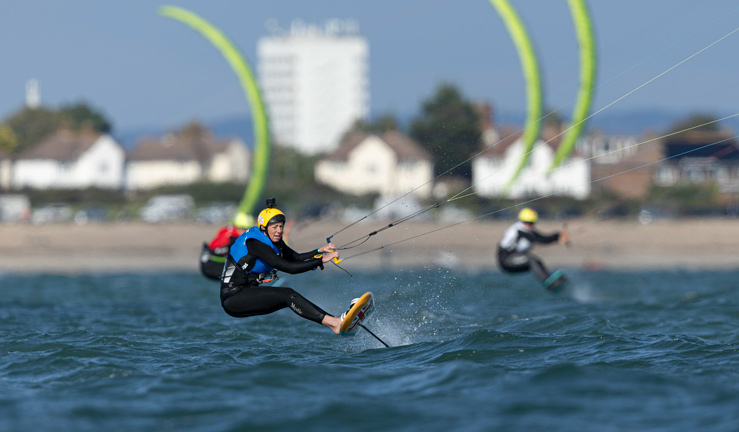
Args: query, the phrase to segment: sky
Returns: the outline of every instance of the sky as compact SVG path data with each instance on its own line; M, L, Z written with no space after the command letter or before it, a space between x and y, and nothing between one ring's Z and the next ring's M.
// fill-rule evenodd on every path
M219 52L207 40L184 24L157 14L160 6L171 5L189 9L219 28L238 46L256 73L256 45L259 38L267 35L266 21L275 20L285 29L295 19L320 24L332 18L356 20L370 48L370 102L373 115L414 116L440 83L453 83L469 100L490 102L497 113L526 113L526 88L518 55L502 21L488 0L271 0L170 1L8 0L0 4L0 121L24 107L26 81L36 79L40 83L42 105L54 108L82 100L104 113L117 131L149 127L178 128L190 120L209 122L223 117L250 118L250 108L236 76ZM592 16L598 52L598 69L592 119L614 113L668 111L687 115L698 112L722 116L739 113L739 30L739 4L734 0L589 0L588 5ZM567 0L511 0L530 32L541 65L545 105L567 119L572 113L579 83L578 46Z

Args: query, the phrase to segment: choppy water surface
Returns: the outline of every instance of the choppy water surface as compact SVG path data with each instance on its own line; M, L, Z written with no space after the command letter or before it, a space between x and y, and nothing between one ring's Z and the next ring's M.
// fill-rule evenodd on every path
M326 328L300 318L287 309L264 317L238 319L227 316L220 307L217 284L196 274L0 275L0 430L99 431L213 431L264 430L437 431L460 430L739 431L739 329L738 271L608 272L569 272L573 285L555 296L537 285L529 274L513 277L497 273L465 274L433 270L347 276L334 268L286 278L287 284L327 310L339 314L352 298L370 289L377 297L377 309L366 325L393 347L385 348L363 331L352 339L333 336Z

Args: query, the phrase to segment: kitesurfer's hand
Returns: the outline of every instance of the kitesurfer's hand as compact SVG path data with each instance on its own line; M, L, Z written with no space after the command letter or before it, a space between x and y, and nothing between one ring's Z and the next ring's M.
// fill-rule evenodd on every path
M335 250L336 248L335 244L334 244L331 242L330 242L320 248L318 250L319 253L328 253Z
M565 245L569 244L569 235L568 231L566 227L564 227L560 230L559 235L558 242L561 244L565 244Z
M332 252L324 253L322 256L322 263L326 263L330 261L335 258L339 258L339 253L336 251L330 251Z

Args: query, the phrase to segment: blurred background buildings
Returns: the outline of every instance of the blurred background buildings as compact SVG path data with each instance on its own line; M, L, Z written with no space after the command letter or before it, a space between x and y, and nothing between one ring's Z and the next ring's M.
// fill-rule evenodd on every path
M492 102L457 94L453 104L442 97L445 89L455 93L454 85L440 85L440 91L420 103L419 116L411 121L389 117L370 118L370 48L356 21L349 19L310 23L295 19L283 30L275 20L267 21L267 34L256 40L258 79L268 114L274 156L268 193L291 197L316 216L358 196L367 206L411 193L414 200L444 200L460 191L467 191L478 210L491 203L553 196L582 202L590 200L594 206L611 206L631 201L638 207L657 204L664 189L694 188L688 192L705 199L688 204L695 209L739 209L739 146L734 132L700 117L691 120L691 128L703 122L705 126L679 134L677 124L669 134L650 130L640 134L608 134L596 129L586 131L578 141L576 149L556 171L548 171L563 134L563 119L548 119L517 183L507 183L524 152L520 125L494 123ZM0 126L0 190L9 198L0 201L0 212L4 220L29 220L31 202L19 194L41 191L100 189L119 192L126 199L149 200L151 194L177 195L169 200L154 200L148 208L167 207L161 203L178 202L176 215L191 214L199 203L201 207L224 201L211 191L229 184L242 191L252 173L252 144L249 137L220 134L196 120L159 134L140 134L129 147L120 142L106 120L88 106L73 106L55 110L43 105L40 80L30 79L26 82L24 107ZM227 216L239 194L231 194L230 202L209 209L207 214ZM423 124L444 137L439 145L427 141L418 131ZM461 174L440 166L449 165L447 158L458 158L470 171ZM193 201L178 196L204 184L213 185ZM474 108L478 116L465 124L448 122ZM434 119L432 110L454 106L446 120ZM472 131L467 136L453 135L454 131L468 127ZM580 204L569 204L570 211L583 212ZM47 213L70 215L55 207Z
M281 29L275 21L268 22L269 35L259 39L257 46L259 79L268 111L274 141L278 144L293 148L303 153L312 155L334 150L338 147L342 136L357 120L368 120L370 110L369 91L369 47L367 41L359 35L359 25L355 20L328 20L322 25L305 23L301 20L294 20L288 29Z

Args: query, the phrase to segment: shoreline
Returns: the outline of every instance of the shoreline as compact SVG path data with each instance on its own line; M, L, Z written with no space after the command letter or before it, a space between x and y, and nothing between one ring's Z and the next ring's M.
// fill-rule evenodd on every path
M199 272L198 258L203 243L209 241L219 227L188 222L157 225L135 222L81 225L67 224L38 225L18 224L0 224L0 271L18 273L150 272L158 271L178 271ZM568 222L571 240L570 248L557 244L536 246L535 253L544 259L550 268L573 268L589 270L730 269L739 267L739 221L732 219L687 219L683 220L659 220L643 225L635 221L572 220ZM451 223L407 222L378 234L357 248L343 251L344 266L348 269L375 271L390 269L446 268L468 271L497 271L496 252L498 240L512 221L482 221L455 225ZM340 222L318 221L299 221L291 227L288 240L291 247L298 251L312 250L325 244L325 238L347 225ZM375 221L356 225L336 236L333 241L339 246L365 236L374 230L387 226L388 222ZM561 226L560 222L543 220L536 226L543 234L555 231Z

